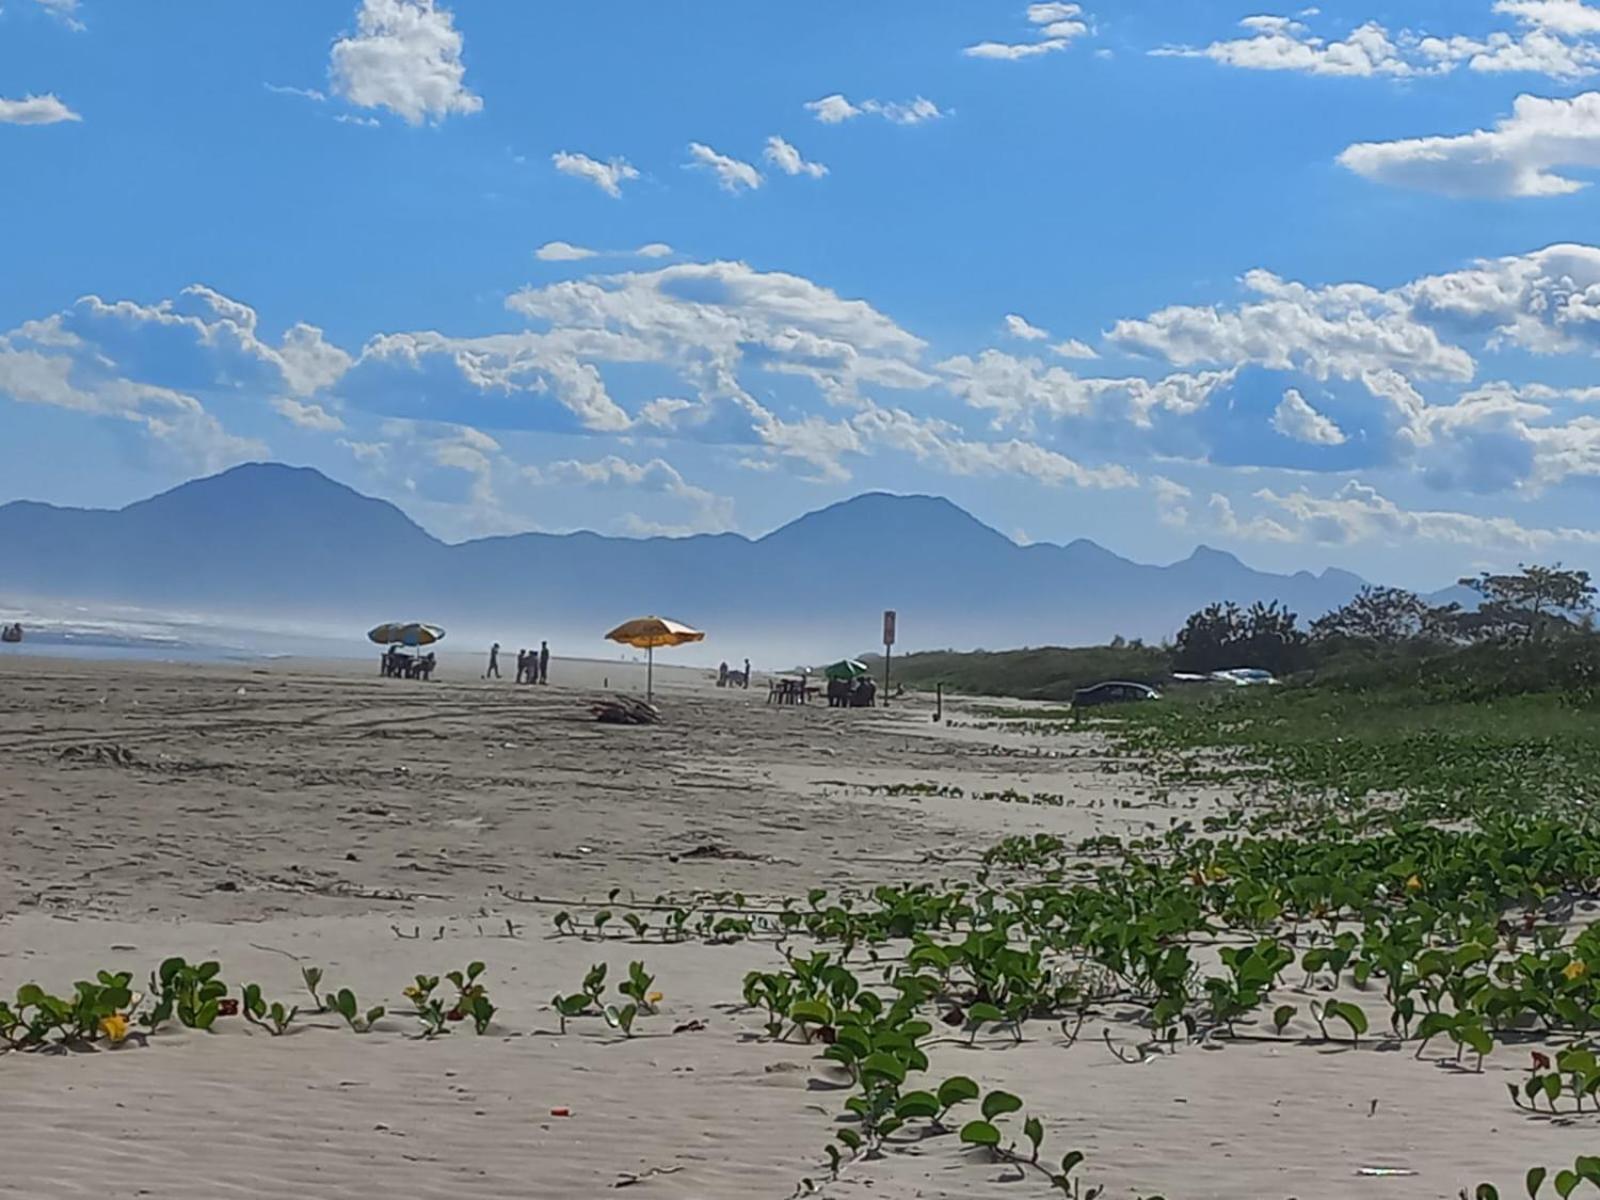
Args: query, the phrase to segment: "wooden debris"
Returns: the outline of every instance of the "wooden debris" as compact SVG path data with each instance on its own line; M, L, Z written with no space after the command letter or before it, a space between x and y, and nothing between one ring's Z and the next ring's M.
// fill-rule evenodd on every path
M650 725L662 723L661 711L653 705L633 698L614 696L607 699L596 700L590 703L589 710L600 723L628 725Z

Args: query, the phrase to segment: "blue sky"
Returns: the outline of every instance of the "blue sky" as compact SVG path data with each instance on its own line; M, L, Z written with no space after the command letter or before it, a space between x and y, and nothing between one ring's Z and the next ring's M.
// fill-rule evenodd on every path
M1600 568L1599 211L1591 185L1600 157L1600 5L1578 0L1394 0L1322 11L1203 0L1017 4L998 0L678 6L403 0L2 0L0 26L0 498L116 506L199 474L258 457L308 464L400 506L447 539L530 528L632 534L767 530L805 511L870 488L944 494L1019 540L1090 538L1145 561L1178 558L1203 541L1275 569L1340 565L1381 580L1433 587L1480 565L1554 560Z

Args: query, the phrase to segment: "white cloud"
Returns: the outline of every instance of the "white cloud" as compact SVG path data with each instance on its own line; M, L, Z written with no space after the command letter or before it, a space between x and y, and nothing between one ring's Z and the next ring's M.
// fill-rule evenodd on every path
M1145 319L1117 321L1108 338L1128 349L1157 354L1180 366L1200 363L1257 364L1278 370L1303 370L1321 380L1333 375L1373 384L1382 382L1381 372L1403 372L1425 378L1471 380L1476 364L1468 352L1444 341L1436 330L1417 318L1405 296L1360 284L1343 284L1317 288L1285 280L1269 272L1255 269L1244 276L1243 285L1258 298L1233 308L1177 306L1158 311Z
M956 355L937 364L948 389L974 410L990 414L995 427L1014 426L1028 433L1039 423L1075 419L1108 419L1140 429L1149 429L1156 415L1190 416L1206 406L1214 392L1232 381L1233 371L1170 375L1154 381L1141 377L1083 378L1060 366L1047 366L1037 358L1018 358L990 348L975 357Z
M330 58L330 75L333 91L360 108L385 108L414 125L456 114L471 114L482 110L482 99L464 86L463 37L454 27L452 13L431 0L363 0L357 15L357 34L335 41Z
M596 461L563 460L527 470L526 474L533 482L543 484L569 484L608 489L629 489L666 496L690 505L696 512L691 521L645 525L636 515L629 529L636 534L651 534L723 531L733 526L733 500L686 481L676 467L658 457L642 463L628 460L616 455L608 455Z
M81 0L34 0L38 5L68 28L76 32L83 32L87 27L78 15Z
M272 401L272 407L289 422L300 428L320 432L336 432L344 430L345 424L340 418L318 404L298 401L289 397L280 397Z
M1346 436L1332 420L1312 407L1297 389L1288 388L1274 411L1271 423L1274 430L1287 438L1312 445L1335 446L1345 444Z
M542 261L562 262L579 261L596 257L600 252L560 240L544 243L535 252L535 257Z
M142 383L119 374L116 365L93 353L79 340L53 339L42 348L21 329L0 337L0 395L17 403L41 405L124 422L142 431L150 448L169 456L187 468L209 473L268 453L261 441L233 436L197 398L177 389Z
M1157 475L1150 478L1149 485L1156 499L1157 517L1162 524L1180 528L1188 524L1190 513L1186 502L1194 495L1190 488L1166 477Z
M991 41L982 42L966 47L963 52L967 56L976 58L1006 61L1016 61L1063 50L1071 43L1065 39L1048 39L1029 43L1003 43Z
M598 250L580 246L564 241L556 240L541 245L534 253L539 260L550 262L573 262L602 257L607 258L623 258L634 257L648 259L657 259L669 257L674 253L672 247L664 243L648 243L631 250Z
M1093 360L1099 357L1098 353L1089 345L1077 339L1069 339L1054 344L1050 347L1052 351L1063 358L1085 360Z
M703 143L693 142L688 147L695 166L704 166L715 174L722 189L736 194L742 189L753 190L762 186L765 177L751 164L720 153Z
M1203 57L1233 67L1256 70L1291 71L1334 76L1415 75L1420 69L1406 58L1384 27L1371 21L1361 26L1344 40L1331 43L1313 35L1305 24L1287 17L1262 15L1249 17L1239 23L1251 36L1214 42L1204 47L1163 47L1150 53L1168 57Z
M1481 36L1428 36L1405 30L1396 33L1371 20L1339 39L1330 40L1313 32L1301 19L1321 15L1309 9L1298 16L1256 15L1239 22L1249 36L1216 41L1202 47L1166 46L1150 52L1157 57L1202 57L1240 69L1295 72L1327 76L1408 78L1449 73L1462 67L1482 73L1523 72L1563 79L1575 79L1600 69L1600 48L1583 39L1588 19L1600 13L1574 0L1510 0L1495 5L1495 12L1516 17L1522 29L1496 30Z
M867 99L856 105L843 95L835 93L807 103L803 106L824 124L839 124L864 114L876 115L894 124L915 125L942 118L947 115L936 103L921 96L908 101L886 101Z
M842 94L835 93L807 103L803 106L815 115L817 120L825 124L838 124L849 120L861 114L864 110L854 105Z
M1006 61L1016 61L1065 50L1074 40L1090 32L1090 26L1082 7L1077 3L1047 2L1030 4L1026 10L1026 17L1037 39L1029 42L985 41L966 47L963 52L968 57Z
M1593 7L1581 0L1497 0L1493 7L1495 12L1513 16L1527 24L1568 36L1580 36L1600 33L1600 8Z
M794 177L803 174L813 178L820 178L828 174L828 168L823 164L805 160L797 148L780 137L773 135L768 138L764 152L764 159L786 174Z
M1567 99L1546 99L1523 94L1515 100L1512 115L1501 120L1493 130L1478 130L1465 135L1428 137L1352 145L1339 156L1339 162L1352 171L1379 182L1463 196L1534 197L1565 195L1585 188L1588 184L1557 172L1558 167L1600 168L1600 92L1589 92Z
M1020 315L1014 314L1007 314L1004 318L1004 323L1007 333L1014 338L1030 341L1044 340L1049 338L1049 332L1033 325Z
M1330 497L1319 497L1303 489L1282 495L1266 488L1254 493L1254 498L1273 511L1274 517L1257 519L1265 524L1241 523L1232 531L1244 536L1339 544L1377 541L1396 545L1415 540L1444 543L1477 549L1490 548L1545 553L1562 546L1591 546L1600 544L1600 532L1580 529L1526 527L1510 517L1483 517L1457 511L1405 510L1369 486L1352 479ZM1269 526L1282 531L1286 538L1264 532Z
M0 99L0 123L27 125L41 125L81 121L82 117L52 94L40 95L29 95L19 100Z
M262 85L268 91L274 94L295 96L318 103L325 102L327 98L326 94L320 90L289 85L279 85L268 82Z
M614 157L605 163L580 153L558 151L552 155L552 162L557 170L572 177L587 180L613 198L621 197L621 183L640 178L640 172L623 157Z

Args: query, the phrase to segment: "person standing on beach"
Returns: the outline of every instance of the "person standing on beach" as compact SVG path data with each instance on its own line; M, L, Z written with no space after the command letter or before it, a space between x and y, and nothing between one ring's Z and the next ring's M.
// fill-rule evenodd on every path
M537 666L538 672L538 683L548 684L548 667L550 656L547 642L541 640L541 646L538 656Z
M500 644L496 642L491 645L487 670L484 675L484 679L493 678L497 679L501 678L498 663L498 655L500 648Z
M519 649L517 657L517 668L515 682L520 685L525 682L527 671L527 662L528 654L525 649Z
M742 684L745 689L750 688L751 674L750 659L745 658Z

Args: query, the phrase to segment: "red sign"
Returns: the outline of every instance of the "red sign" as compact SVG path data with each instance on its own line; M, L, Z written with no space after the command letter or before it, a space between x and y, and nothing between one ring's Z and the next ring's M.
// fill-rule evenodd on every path
M893 646L895 642L897 613L893 610L885 610L883 620L883 644L887 647Z

